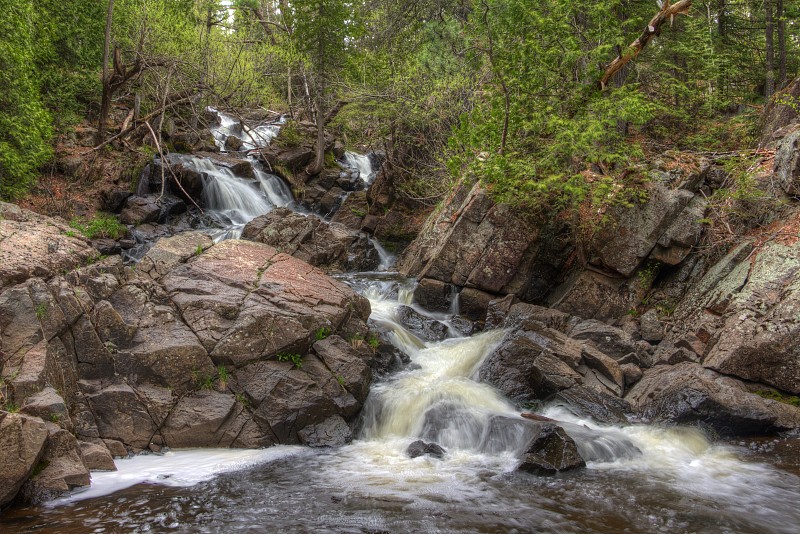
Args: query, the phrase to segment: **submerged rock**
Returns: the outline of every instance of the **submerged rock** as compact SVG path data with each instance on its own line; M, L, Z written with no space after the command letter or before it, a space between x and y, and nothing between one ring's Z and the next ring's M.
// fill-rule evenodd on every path
M427 443L422 440L417 440L410 444L405 453L411 458L416 458L425 455L440 459L443 458L446 452L442 447L435 443Z
M447 327L444 323L426 316L418 312L409 306L402 305L397 308L397 316L400 323L423 340L430 341L438 341L446 338L448 333Z

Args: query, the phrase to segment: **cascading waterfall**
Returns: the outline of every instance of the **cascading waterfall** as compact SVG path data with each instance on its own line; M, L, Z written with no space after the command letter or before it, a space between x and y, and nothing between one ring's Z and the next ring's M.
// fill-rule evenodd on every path
M209 159L190 156L182 156L181 160L184 165L201 174L203 181L203 201L207 211L223 228L211 234L215 241L240 237L244 226L254 218L269 212L275 208L289 205L294 201L291 192L279 177L264 172L257 163L253 162L256 179L248 179L234 175L230 169L216 165Z
M258 521L269 521L271 528L289 531L441 531L471 533L546 531L550 532L759 532L794 533L800 517L796 504L800 477L761 463L742 461L730 446L714 445L697 429L652 427L644 425L606 426L576 416L560 406L545 409L541 414L556 420L575 440L588 468L555 478L513 473L530 434L518 411L492 388L473 379L484 358L500 340L504 332L490 331L468 338L453 338L438 342L423 342L398 322L397 308L412 303L413 283L386 272L345 277L371 301L373 322L413 361L405 370L373 388L364 407L361 436L350 445L326 450L281 446L261 451L202 450L169 452L166 456L143 456L117 461L120 471L98 474L90 491L57 501L41 514L86 527L108 524L131 530L161 525L171 528L194 526L200 511L208 531L226 531L252 527ZM448 450L442 459L408 457L406 447L418 438L436 442ZM118 499L89 499L121 490ZM246 469L246 476L223 473ZM146 485L120 490L143 481ZM83 498L87 501L59 506ZM168 486L154 491L152 485Z
M351 168L359 171L359 176L365 184L365 188L369 187L374 179L376 174L372 167L372 163L368 155L363 155L347 151L349 152L345 152L345 163Z

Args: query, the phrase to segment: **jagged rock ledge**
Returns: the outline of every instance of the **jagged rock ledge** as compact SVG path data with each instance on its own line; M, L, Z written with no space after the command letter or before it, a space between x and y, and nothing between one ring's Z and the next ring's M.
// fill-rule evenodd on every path
M342 444L352 438L350 425L369 391L373 370L381 371L381 356L365 343L349 343L368 336L369 302L313 266L264 244L246 241L226 241L214 246L205 234L191 232L158 241L136 268L126 267L118 256L99 260L87 243L71 236L69 229L56 221L4 204L0 221L0 369L2 394L0 463L4 492L0 507L18 496L30 501L48 498L89 482L89 468L112 468L111 457L144 451L159 451L166 447L260 447L278 443L323 446ZM27 246L24 250L15 237L24 230Z

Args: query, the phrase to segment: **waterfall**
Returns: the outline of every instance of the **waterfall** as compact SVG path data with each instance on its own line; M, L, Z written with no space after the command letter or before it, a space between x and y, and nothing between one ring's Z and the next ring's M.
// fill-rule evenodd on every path
M242 146L240 150L245 151L269 145L272 140L280 131L281 125L285 123L285 117L281 116L279 120L251 127L242 123L239 119L210 107L207 109L218 116L219 125L211 128L211 132L215 140L215 143L221 151L227 151L225 145L228 137L232 135L238 137L242 142Z
M347 166L359 172L359 176L365 184L365 189L370 186L376 175L374 171L369 157L368 156L350 152L345 152L345 162Z
M256 179L251 179L237 176L228 168L215 165L211 159L188 156L181 156L182 163L187 167L201 174L203 181L203 201L207 212L223 228L212 235L216 241L233 238L239 238L245 225L257 216L265 214L277 207L285 207L294 201L287 185L277 176L264 172L256 162L251 161Z

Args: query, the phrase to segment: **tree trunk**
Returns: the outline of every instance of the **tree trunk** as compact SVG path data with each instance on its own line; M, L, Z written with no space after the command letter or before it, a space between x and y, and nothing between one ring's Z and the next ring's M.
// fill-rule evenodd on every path
M784 3L784 0L776 0L777 33L778 43L778 67L777 88L783 88L787 81L787 58L786 43Z
M774 32L773 9L772 0L764 0L765 14L765 35L766 39L765 64L765 85L764 96L769 99L775 92L774 52L774 47L773 36Z
M306 173L310 176L315 176L321 173L324 167L325 145L324 133L325 123L325 114L323 113L322 106L317 102L315 102L315 121L317 129L317 137L315 145L315 159L312 164L306 168Z
M692 0L679 0L673 4L666 0L657 14L652 18L643 32L634 42L629 45L625 51L621 51L618 55L606 68L603 75L599 81L599 85L601 89L605 89L610 79L627 64L637 56L655 36L659 35L663 24L669 22L671 25L676 15L687 14L692 5Z
M103 54L102 77L102 91L101 102L96 139L96 144L102 143L105 138L105 130L111 103L112 93L110 85L110 76L108 67L110 51L111 31L113 19L114 0L109 0L107 14L105 29Z

